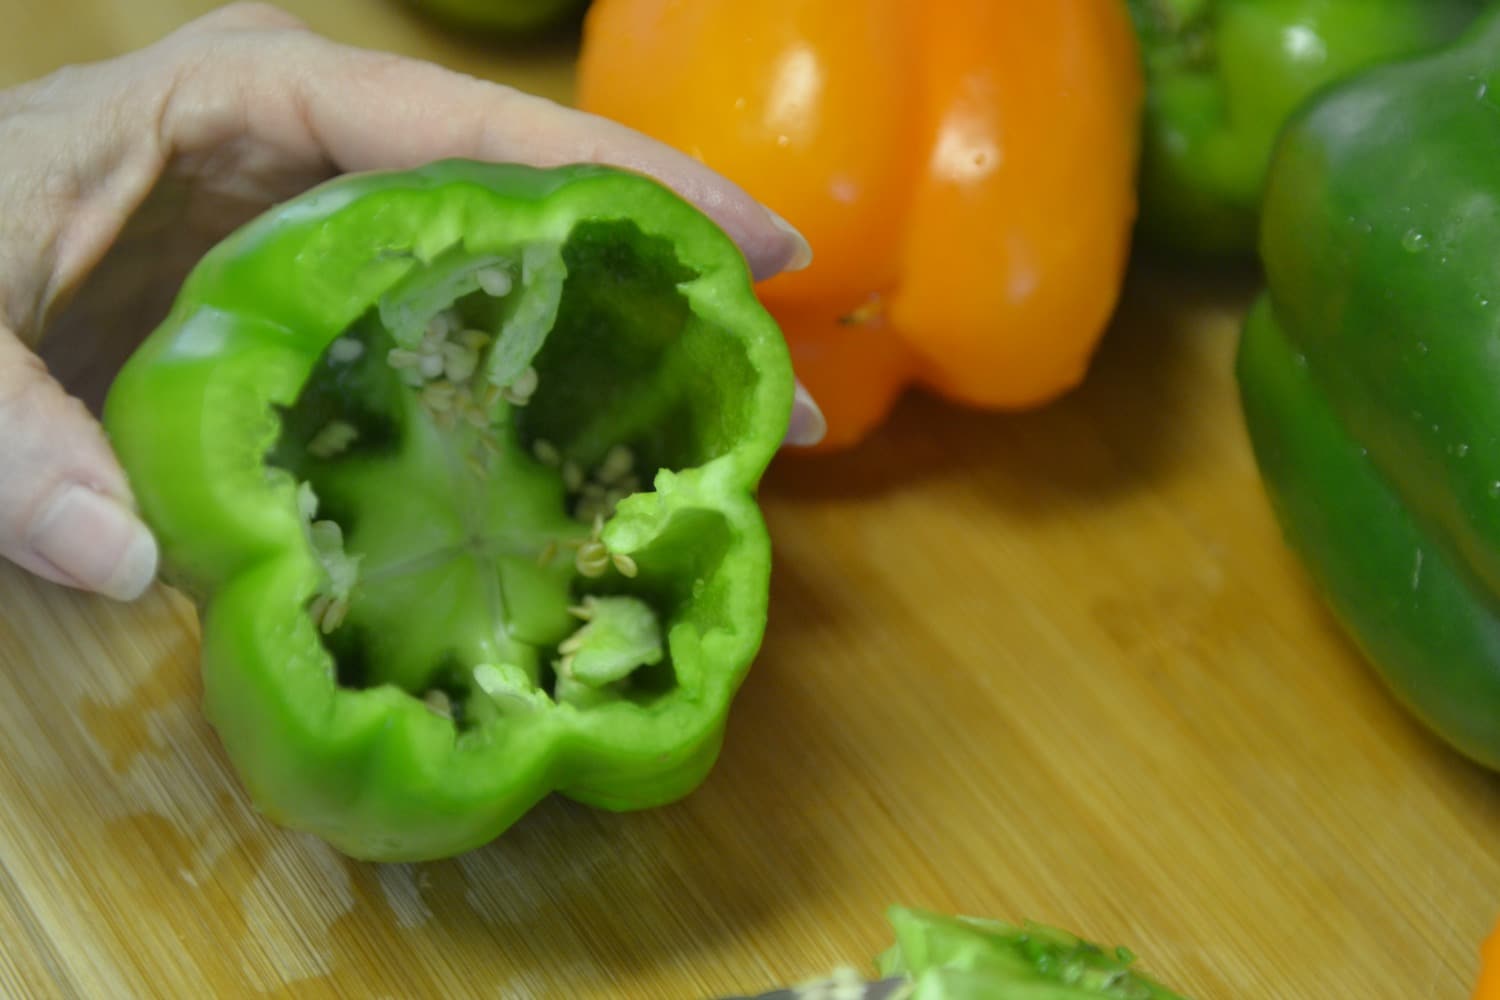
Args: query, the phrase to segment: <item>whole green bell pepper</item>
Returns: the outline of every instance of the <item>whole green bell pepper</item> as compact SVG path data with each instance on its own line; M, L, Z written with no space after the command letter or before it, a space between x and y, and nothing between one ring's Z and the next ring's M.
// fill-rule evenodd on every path
M1495 264L1500 228L1500 12L1487 14L1458 44L1419 60L1372 69L1324 94L1295 117L1278 147L1268 177L1261 244L1269 291L1255 304L1239 346L1236 370L1250 439L1276 514L1334 612L1400 700L1457 750L1490 767L1500 767L1500 283Z
M1140 233L1150 242L1169 251L1247 257L1254 252L1258 209L1268 159L1278 131L1295 108L1326 84L1374 64L1419 53L1449 41L1475 18L1482 0L1128 0L1142 49L1147 86L1142 143Z
M490 841L551 790L605 809L640 809L680 798L704 778L718 752L731 700L763 638L771 551L753 490L786 431L795 383L780 330L757 302L743 256L711 220L651 179L588 164L547 170L449 160L417 170L344 176L264 214L214 248L188 277L169 316L124 366L105 404L105 422L174 582L201 604L205 710L257 807L276 823L317 834L355 858L408 861L451 855Z

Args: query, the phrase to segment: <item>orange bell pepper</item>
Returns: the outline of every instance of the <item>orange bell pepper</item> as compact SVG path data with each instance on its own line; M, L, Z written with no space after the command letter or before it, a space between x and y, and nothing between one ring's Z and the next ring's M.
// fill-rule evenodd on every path
M1482 943L1480 949L1480 969L1471 1000L1500 1000L1500 923L1497 923Z
M976 408L1021 409L1047 402L1080 383L1118 302L1135 215L1138 132L1144 81L1125 4L1111 0L933 0L923 5L904 0L595 0L585 22L577 79L577 104L663 140L730 177L798 228L815 248L812 267L764 281L758 291L787 334L797 372L830 420L825 449L852 445L882 421L903 389L916 383Z

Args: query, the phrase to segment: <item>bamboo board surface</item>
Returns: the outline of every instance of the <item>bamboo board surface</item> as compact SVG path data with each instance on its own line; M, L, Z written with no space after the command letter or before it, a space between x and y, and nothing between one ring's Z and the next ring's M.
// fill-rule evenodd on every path
M1476 947L1500 909L1500 782L1439 746L1392 702L1319 605L1271 520L1241 429L1230 368L1238 321L1255 287L1252 276L1190 277L1139 267L1087 385L1058 405L1024 416L979 415L912 398L865 448L833 459L779 459L762 492L777 552L771 622L762 653L736 704L724 753L705 786L680 804L647 813L613 816L550 800L494 845L449 862L393 866L360 865L255 816L198 710L197 623L184 600L161 587L129 607L92 599L0 567L0 996L700 997L769 987L871 957L890 942L882 911L897 902L1013 920L1037 918L1140 953L1144 967L1197 998L1466 998ZM0 0L0 85L145 44L211 5L202 0ZM570 51L498 52L446 35L380 0L289 4L316 29L349 42L419 55L567 101Z

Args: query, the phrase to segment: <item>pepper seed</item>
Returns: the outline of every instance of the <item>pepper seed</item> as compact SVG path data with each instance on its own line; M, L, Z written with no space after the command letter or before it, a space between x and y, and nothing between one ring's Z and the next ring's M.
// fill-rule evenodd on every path
M635 458L631 449L624 445L614 445L606 454L596 474L596 478L603 484L612 486L631 473L634 467Z
M423 699L424 703L429 710L442 717L451 719L453 716L451 699L447 693L439 689L432 689L427 692Z
M412 350L396 347L390 349L387 354L387 364L398 371L417 367L420 359L418 354Z
M476 351L461 344L447 343L441 348L444 364L443 374L452 382L460 383L469 379L477 367L479 358Z
M507 295L513 287L513 281L508 272L496 267L485 267L475 272L475 276L481 289L489 296L498 298Z
M527 405L537 389L539 384L539 375L534 367L529 366L522 372L516 378L502 389L502 398L513 405L520 406Z
M311 456L324 459L331 458L347 450L358 436L358 430L353 425L341 420L334 420L322 428L307 444L306 451Z
M363 343L351 337L341 337L334 340L328 350L328 356L330 361L335 364L346 364L356 361L363 355L365 348Z

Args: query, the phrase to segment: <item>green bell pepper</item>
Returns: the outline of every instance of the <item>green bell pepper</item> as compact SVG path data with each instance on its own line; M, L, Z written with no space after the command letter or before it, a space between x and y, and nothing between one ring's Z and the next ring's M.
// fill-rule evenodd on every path
M1147 89L1142 141L1140 233L1150 242L1168 251L1248 257L1254 252L1258 210L1267 164L1276 135L1289 115L1322 86L1374 64L1420 53L1446 43L1471 22L1482 6L1481 0L1128 0L1141 46Z
M1100 996L1120 1000L1183 1000L1177 994L1131 968L1135 957L1123 947L1109 951L1062 930L1031 922L1019 927L975 917L951 916L905 907L894 907L887 913L895 931L896 942L876 960L882 976L906 976L914 984L908 1000L993 1000L1004 997L1031 1000L1084 1000Z
M1488 13L1457 44L1418 60L1374 68L1334 88L1294 116L1269 169L1261 245L1269 291L1256 302L1239 345L1236 372L1250 441L1278 519L1334 613L1402 704L1456 749L1489 767L1500 767L1500 318L1495 256L1500 239L1500 12Z
M529 37L562 26L570 20L580 17L587 6L588 0L406 0L414 9L438 22L457 28L483 31L502 36Z
M756 300L744 257L708 218L651 179L586 164L549 170L448 160L416 170L344 176L268 212L213 248L187 279L169 316L125 364L105 403L105 425L163 551L165 575L201 606L205 710L256 806L276 823L317 834L351 857L409 861L452 855L492 840L550 791L605 809L641 809L681 798L705 777L719 749L731 700L758 650L766 622L771 549L754 490L786 432L795 384L781 332Z
M1087 1000L1100 997L1118 1000L1184 1000L1179 995L1132 968L1135 958L1125 947L1108 950L1063 930L1032 922L1017 926L970 916L953 916L905 906L892 906L886 913L895 933L895 942L876 958L879 979L867 982L854 967L844 966L831 975L753 997L731 997L723 1000L998 1000Z

